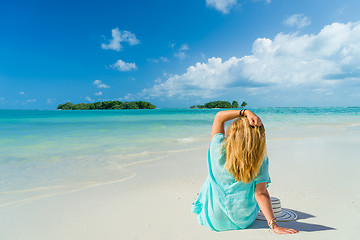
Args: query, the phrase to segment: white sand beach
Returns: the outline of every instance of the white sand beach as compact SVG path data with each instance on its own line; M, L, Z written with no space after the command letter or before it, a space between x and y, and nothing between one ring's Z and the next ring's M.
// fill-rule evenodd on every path
M0 209L0 240L52 240L75 239L83 240L107 239L218 239L278 239L279 236L269 231L265 222L257 221L248 229L238 231L214 232L198 224L196 215L190 212L191 205L207 175L207 166L206 162L208 143L199 143L194 150L170 154L161 160L128 166L127 169L136 173L135 177L116 183L102 185L78 191L10 205ZM268 137L268 153L270 161L270 174L272 182L268 189L271 195L279 198L284 208L291 209L298 214L298 220L286 223L280 223L281 226L291 227L301 231L296 235L281 236L281 239L357 239L359 234L358 219L360 196L357 178L360 165L358 154L360 143L360 131L337 131L333 134L300 138L289 138L285 131L281 139Z

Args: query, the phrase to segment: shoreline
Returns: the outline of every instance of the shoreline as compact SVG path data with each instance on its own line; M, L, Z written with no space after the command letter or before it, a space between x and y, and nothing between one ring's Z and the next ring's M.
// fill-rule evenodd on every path
M68 190L63 192L60 192L49 194L40 195L23 199L16 200L11 202L0 204L0 213L3 208L8 206L15 205L47 198L76 192L81 191L92 188L100 187L104 185L114 184L132 179L136 176L136 171L131 171L127 169L137 165L146 164L161 160L165 158L169 157L169 154L181 153L195 151L199 149L199 147L196 148L176 149L172 150L157 152L150 152L153 154L165 154L165 155L155 158L133 162L123 164L118 166L120 168L131 173L131 176L123 177L125 178L116 179L105 182L92 183L88 185L81 187L73 189ZM31 192L41 190L51 190L55 188L68 187L66 186L52 186L48 187L39 187L35 189L29 189L10 191L4 192L0 192L0 194L4 194L21 193Z
M7 194L33 192L44 190L44 193L28 197L24 199L20 199L0 204L0 212L2 208L7 206L21 204L25 202L71 193L91 188L129 180L135 177L136 171L128 170L133 166L141 165L163 160L167 161L175 154L182 154L199 150L205 147L207 148L208 142L204 140L206 138L196 137L197 141L180 141L180 139L169 145L174 148L167 150L154 149L154 151L147 151L136 153L129 153L121 157L125 159L129 158L130 161L126 161L123 163L117 163L111 167L115 167L130 174L130 176L126 175L124 178L110 179L106 181L89 183L88 185L81 182L77 183L79 186L73 189L66 189L70 187L66 185L56 186L48 186L19 190L0 192L0 194ZM338 126L336 129L340 131L327 132L324 136L324 132L312 135L300 136L292 136L287 133L288 128L283 128L286 130L276 129L272 129L267 132L267 142L278 142L302 140L311 140L315 139L340 136L344 135L349 136L355 133L360 132L357 123L355 132L345 127L350 127L348 126ZM63 188L61 192L47 193L46 191L50 191L55 188ZM135 160L134 162L135 157L148 158L144 160ZM330 128L330 126L325 126L326 128ZM302 132L303 128L298 131ZM273 136L274 132L277 136ZM188 147L192 144L191 148ZM344 127L346 131L344 133Z

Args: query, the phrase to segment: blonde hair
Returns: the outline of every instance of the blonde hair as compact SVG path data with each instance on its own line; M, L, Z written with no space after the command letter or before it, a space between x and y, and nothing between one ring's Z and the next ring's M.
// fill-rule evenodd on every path
M257 175L264 158L266 151L266 146L265 129L263 125L259 126L250 126L249 120L245 117L239 117L232 122L228 129L227 134L222 145L222 150L226 148L226 162L224 168L225 169L234 176L235 180L247 183L251 182Z

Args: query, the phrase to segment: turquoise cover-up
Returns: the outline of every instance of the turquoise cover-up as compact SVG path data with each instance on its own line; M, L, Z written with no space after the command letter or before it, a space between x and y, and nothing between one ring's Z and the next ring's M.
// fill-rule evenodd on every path
M197 198L193 204L191 210L194 213L198 214L198 220L199 224L203 225L214 231L219 231L238 230L246 228L254 222L259 212L259 207L256 201L254 194L256 184L263 182L267 182L267 186L271 181L268 170L268 164L269 160L266 154L257 176L253 181L247 184L239 181L235 181L234 176L225 169L223 170L226 159L225 149L221 150L221 145L225 137L223 133L219 133L214 135L210 143L208 153L208 162L209 174L204 183Z

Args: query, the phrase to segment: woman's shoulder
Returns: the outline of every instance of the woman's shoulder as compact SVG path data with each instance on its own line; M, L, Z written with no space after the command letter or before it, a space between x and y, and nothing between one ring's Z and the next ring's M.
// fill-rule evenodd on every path
M218 133L216 134L212 137L212 138L210 142L210 145L215 142L216 143L222 142L224 140L225 136L223 133Z

